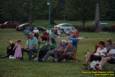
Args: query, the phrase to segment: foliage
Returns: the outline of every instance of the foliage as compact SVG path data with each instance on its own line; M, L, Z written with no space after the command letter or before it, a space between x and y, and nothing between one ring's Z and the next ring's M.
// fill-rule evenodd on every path
M48 19L48 8L47 1L49 0L17 0L19 1L15 0L0 0L1 5L0 6L0 19L1 21L12 20L18 20L25 21L25 20L27 21L30 16L31 16L33 20L40 19ZM59 19L63 20L61 19L72 20L82 20L80 21L85 22L85 20L94 20L95 10L97 0L68 0L70 1L66 0L63 0L65 2L63 3L62 4L62 0L56 0L51 0L52 9L51 13L52 11L52 19ZM102 20L106 19L106 20L110 19L114 20L115 18L114 14L115 12L115 0L100 0L100 9L101 7L100 12L101 18Z

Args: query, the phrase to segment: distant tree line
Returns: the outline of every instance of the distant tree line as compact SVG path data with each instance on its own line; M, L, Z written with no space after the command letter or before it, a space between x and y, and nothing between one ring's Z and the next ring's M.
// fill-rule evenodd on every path
M12 20L23 21L28 21L29 19L33 20L40 19L48 19L48 9L47 0L0 0L0 21ZM84 21L89 20L94 20L95 15L95 11L96 5L97 0L51 0L51 3L52 7L51 12L52 20L56 19L67 20L80 20ZM101 20L115 20L115 0L100 0L100 16Z

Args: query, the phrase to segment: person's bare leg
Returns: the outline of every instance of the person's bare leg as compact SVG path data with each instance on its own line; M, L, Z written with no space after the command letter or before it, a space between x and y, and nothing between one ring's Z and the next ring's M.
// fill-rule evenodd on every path
M105 64L112 58L110 57L102 57L102 60L100 62L100 66L101 70L104 65Z
M74 64L77 60L77 53L75 49L72 57L73 59Z
M93 52L87 52L85 56L85 64L89 64L90 57L92 53Z

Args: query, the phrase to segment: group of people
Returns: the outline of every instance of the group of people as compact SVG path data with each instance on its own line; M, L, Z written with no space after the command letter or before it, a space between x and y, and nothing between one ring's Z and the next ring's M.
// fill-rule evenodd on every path
M105 63L106 65L107 62L111 63L115 63L115 44L113 44L111 39L107 40L106 42L102 41L99 41L96 46L94 51L92 52L87 52L87 54L85 56L85 64L86 64L90 65L88 66L90 70L102 70Z
M73 31L69 33L65 39L60 38L60 34L61 34L58 28L54 28L54 29L48 32L48 31L43 32L41 36L38 29L36 28L32 31L26 31L26 35L27 39L26 42L26 46L24 47L22 46L22 42L21 40L17 40L16 42L11 41L10 39L9 44L7 47L7 55L4 57L8 57L10 59L14 59L23 60L24 58L24 53L26 52L28 55L28 59L31 60L36 60L40 62L47 61L48 61L50 57L52 57L52 61L57 62L59 62L69 60L73 60L75 63L77 59L77 47L79 39L78 40L79 34L79 32L77 31ZM88 64L88 68L92 70L102 70L104 64L106 64L108 62L114 62L115 64L115 44L113 44L111 39L110 39L105 42L103 41L99 41L96 46L94 51L92 52L87 52L87 54L85 56L85 64Z
M8 57L10 59L14 59L23 60L24 58L24 53L26 52L28 55L28 59L31 60L36 60L40 62L45 61L46 61L50 58L48 57L52 57L52 60L56 62L65 61L70 59L74 61L76 61L76 53L77 49L78 39L77 39L79 35L78 35L77 31L74 31L70 33L66 39L62 39L58 37L60 37L59 31L55 29L52 30L52 33L50 33L47 31L46 31L40 35L38 30L36 28L36 30L34 29L33 31L28 33L29 34L26 34L27 39L26 42L26 47L22 46L22 42L21 41L23 40L18 40L15 42L14 42L10 40L9 43L8 47L7 48L7 55L4 57ZM57 40L58 38L58 42Z

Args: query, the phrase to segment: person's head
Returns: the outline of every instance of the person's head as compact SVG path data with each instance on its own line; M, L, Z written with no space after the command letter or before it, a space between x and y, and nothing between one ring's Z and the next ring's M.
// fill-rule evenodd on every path
M98 45L100 48L104 48L105 46L105 42L103 41L99 41Z
M34 27L34 30L37 30L37 27Z
M69 33L70 37L75 38L77 37L75 36L74 32L71 32Z
M21 43L21 40L18 40L15 42L20 43Z
M9 44L13 44L13 41L11 40L9 40Z
M66 45L67 43L67 41L65 40L61 40L61 45Z
M67 45L72 45L72 41L71 40L67 40L66 46Z
M113 40L109 39L106 41L106 45L112 45L112 41Z
M27 37L29 39L31 39L35 36L31 33L29 33Z

